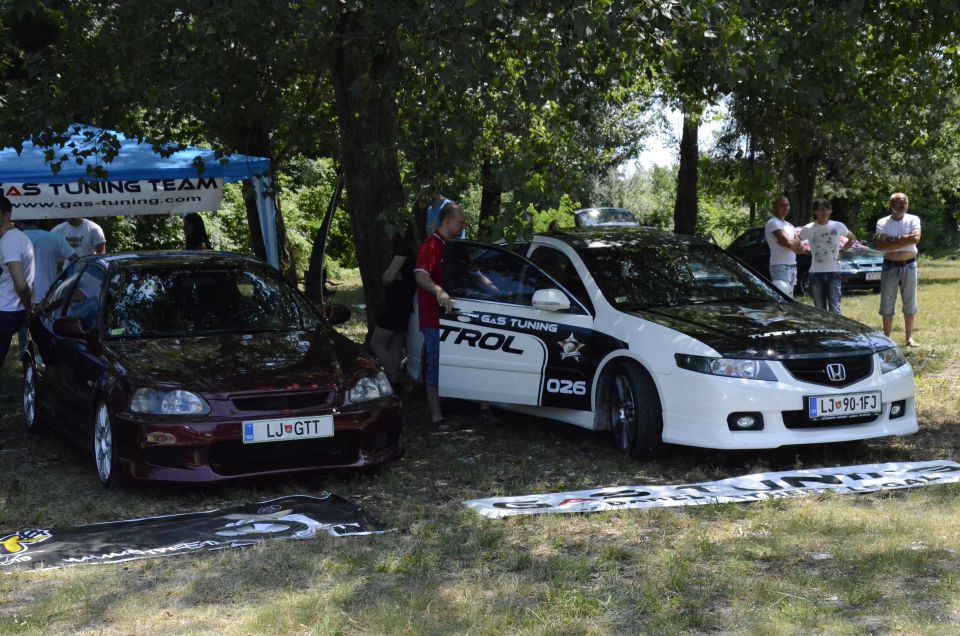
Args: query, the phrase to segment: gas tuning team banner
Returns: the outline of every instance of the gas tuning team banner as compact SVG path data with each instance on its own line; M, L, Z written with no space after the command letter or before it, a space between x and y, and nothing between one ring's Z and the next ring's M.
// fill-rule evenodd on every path
M223 178L190 178L161 178L141 180L118 180L48 183L0 183L0 190L13 204L13 220L103 216L126 216L131 215L184 213L219 210L223 193Z
M35 528L0 534L0 572L17 568L54 568L84 564L109 563L246 546L267 541L311 539L323 534L336 537L376 534L384 532L383 527L364 513L358 506L338 496L326 493L319 497L297 495L217 510L94 524L68 528Z
M808 496L830 491L840 494L876 492L883 490L901 489L960 482L960 464L950 461L927 461L876 464L753 474L716 481L682 485L613 487L549 494L479 499L465 502L467 506L484 516L492 518L547 513L572 513L729 503L743 503L771 499Z

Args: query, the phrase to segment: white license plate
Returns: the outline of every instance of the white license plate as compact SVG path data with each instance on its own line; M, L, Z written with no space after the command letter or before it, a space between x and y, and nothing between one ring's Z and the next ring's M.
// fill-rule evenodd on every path
M824 396L813 396L808 398L808 419L813 420L821 420L853 416L878 414L881 410L881 391L843 394Z
M334 436L333 416L329 415L314 416L246 421L242 422L243 440L245 444L253 443L274 442L329 437Z
M865 274L865 280L870 281L881 280L881 272L869 272Z

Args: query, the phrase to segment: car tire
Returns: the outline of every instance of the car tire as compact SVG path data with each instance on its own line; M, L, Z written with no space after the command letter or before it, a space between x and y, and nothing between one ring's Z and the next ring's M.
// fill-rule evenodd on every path
M649 461L663 451L662 430L662 411L655 385L649 375L637 365L627 362L620 362L612 365L604 374L601 386L602 398L600 405L601 413L611 433L616 447L634 459Z
M41 418L39 418L39 404L37 399L36 378L35 366L32 359L28 359L24 362L23 379L23 411L25 428L29 434L36 434L42 430Z
M95 464L101 484L106 488L110 488L116 481L117 464L116 457L116 440L108 407L102 400L98 404L94 414L94 426L93 447Z

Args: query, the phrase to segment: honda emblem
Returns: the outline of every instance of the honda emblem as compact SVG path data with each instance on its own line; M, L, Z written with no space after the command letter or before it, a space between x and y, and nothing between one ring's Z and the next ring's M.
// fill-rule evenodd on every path
M826 373L829 380L833 382L840 382L846 380L846 371L844 365L839 363L835 363L826 365Z

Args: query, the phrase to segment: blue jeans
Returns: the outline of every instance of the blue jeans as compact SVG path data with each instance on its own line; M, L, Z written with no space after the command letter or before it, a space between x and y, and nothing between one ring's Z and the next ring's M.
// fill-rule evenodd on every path
M770 265L769 269L771 281L781 280L787 282L789 285L789 295L793 296L793 291L797 283L797 265Z
M426 327L422 329L426 352L426 370L425 385L433 387L438 387L439 381L439 329Z
M816 273L810 273L808 278L809 290L812 297L817 308L829 311L836 314L840 314L841 290L841 280L839 272L820 272Z
M11 340L13 335L17 333L21 327L25 324L26 314L25 310L9 312L0 311L0 365L4 361L9 350Z

